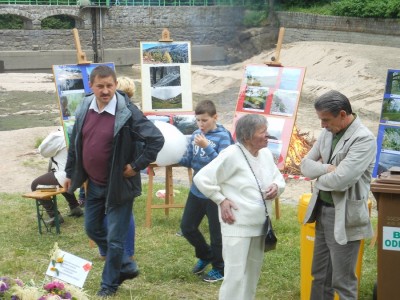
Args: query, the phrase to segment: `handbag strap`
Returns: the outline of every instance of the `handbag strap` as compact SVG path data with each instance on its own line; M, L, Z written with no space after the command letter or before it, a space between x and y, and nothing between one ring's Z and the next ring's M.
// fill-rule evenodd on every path
M266 203L265 203L263 194L258 180L250 164L246 155L243 150L239 145L240 144L236 144L241 151L253 175L258 186L262 201L265 207L265 212L267 217L269 215L267 209Z

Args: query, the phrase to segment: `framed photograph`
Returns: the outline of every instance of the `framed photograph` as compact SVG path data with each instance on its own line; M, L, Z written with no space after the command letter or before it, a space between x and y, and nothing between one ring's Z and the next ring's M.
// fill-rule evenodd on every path
M103 63L101 64L68 65L53 65L52 67L55 80L55 85L57 93L57 99L59 104L61 121L64 131L66 137L67 145L69 144L69 135L72 131L75 120L75 111L85 96L85 94L92 92L89 83L89 78L93 69L99 65L106 65L115 70L115 67L113 63Z
M299 91L283 90L278 89L274 92L272 96L271 105L269 110L270 114L286 116L291 117L295 116L297 110L299 95Z
M156 121L162 121L174 125L182 133L187 136L191 136L194 131L199 128L198 127L196 122L196 118L193 112L162 113L158 113L147 112L145 114L147 118L153 122Z
M392 124L396 124L400 125L400 95L397 97L393 97L385 98L383 99L381 115L380 122L383 123Z
M381 110L380 123L377 136L377 151L376 160L372 176L376 177L381 173L388 170L391 166L400 166L400 70L389 69L387 73L386 83Z
M140 42L142 85L142 108L144 112L193 111L191 84L191 46L190 42Z
M373 173L373 177L376 177L383 172L394 166L400 166L400 126L393 126L385 125L381 124L379 127L377 141L377 151L376 162Z
M386 85L385 92L385 98L389 97L393 97L395 96L400 97L400 70L397 70L389 69L387 75Z

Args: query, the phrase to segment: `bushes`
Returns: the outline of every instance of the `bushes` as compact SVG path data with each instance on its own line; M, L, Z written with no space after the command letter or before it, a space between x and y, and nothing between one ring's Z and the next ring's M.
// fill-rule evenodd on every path
M51 16L44 19L42 21L41 25L42 29L71 29L75 27L75 20L72 18L68 16L64 15L54 15L56 16Z
M0 29L23 29L24 23L22 19L18 16L14 15L9 14L11 15L0 15Z
M243 20L243 25L247 27L256 27L261 25L267 18L267 11L266 9L264 10L257 11L251 10L246 10L245 13Z
M341 0L332 3L332 11L334 15L343 16L359 17L388 18L400 18L400 0Z

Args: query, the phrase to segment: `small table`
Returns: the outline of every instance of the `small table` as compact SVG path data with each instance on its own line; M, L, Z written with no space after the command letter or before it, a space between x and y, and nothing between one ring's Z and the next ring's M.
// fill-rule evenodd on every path
M165 208L165 215L169 215L169 208L182 208L186 205L182 204L174 204L173 181L173 168L180 167L187 168L178 164L170 165L165 167L165 187L166 191L165 196L165 200L164 204L160 204L156 205L152 204L153 194L153 186L154 168L161 167L154 163L153 163L148 166L149 177L148 180L148 191L146 205L146 214L145 227L151 227L151 210L156 209ZM191 185L192 179L192 169L187 167L189 180Z
M59 188L55 191L41 191L39 190L23 194L22 197L27 198L34 199L36 203L37 217L39 233L42 234L42 226L41 228L42 222L45 227L47 232L51 232L51 227L45 221L43 217L44 209L41 207L43 206L39 200L44 201L51 201L53 204L55 225L57 234L60 234L60 223L57 204L57 195L65 192L65 188Z

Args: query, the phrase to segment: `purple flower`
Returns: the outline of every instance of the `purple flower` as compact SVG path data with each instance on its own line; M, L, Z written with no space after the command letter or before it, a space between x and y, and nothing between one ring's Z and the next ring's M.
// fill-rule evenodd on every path
M6 278L0 278L0 293L3 293L9 289L8 279Z
M63 299L72 299L72 296L70 292L65 292L63 296Z
M24 285L23 281L17 278L16 280L15 278L15 282L18 286L23 287Z
M48 291L61 290L65 289L64 288L64 284L62 282L54 281L49 283L48 283L44 285L44 289Z

